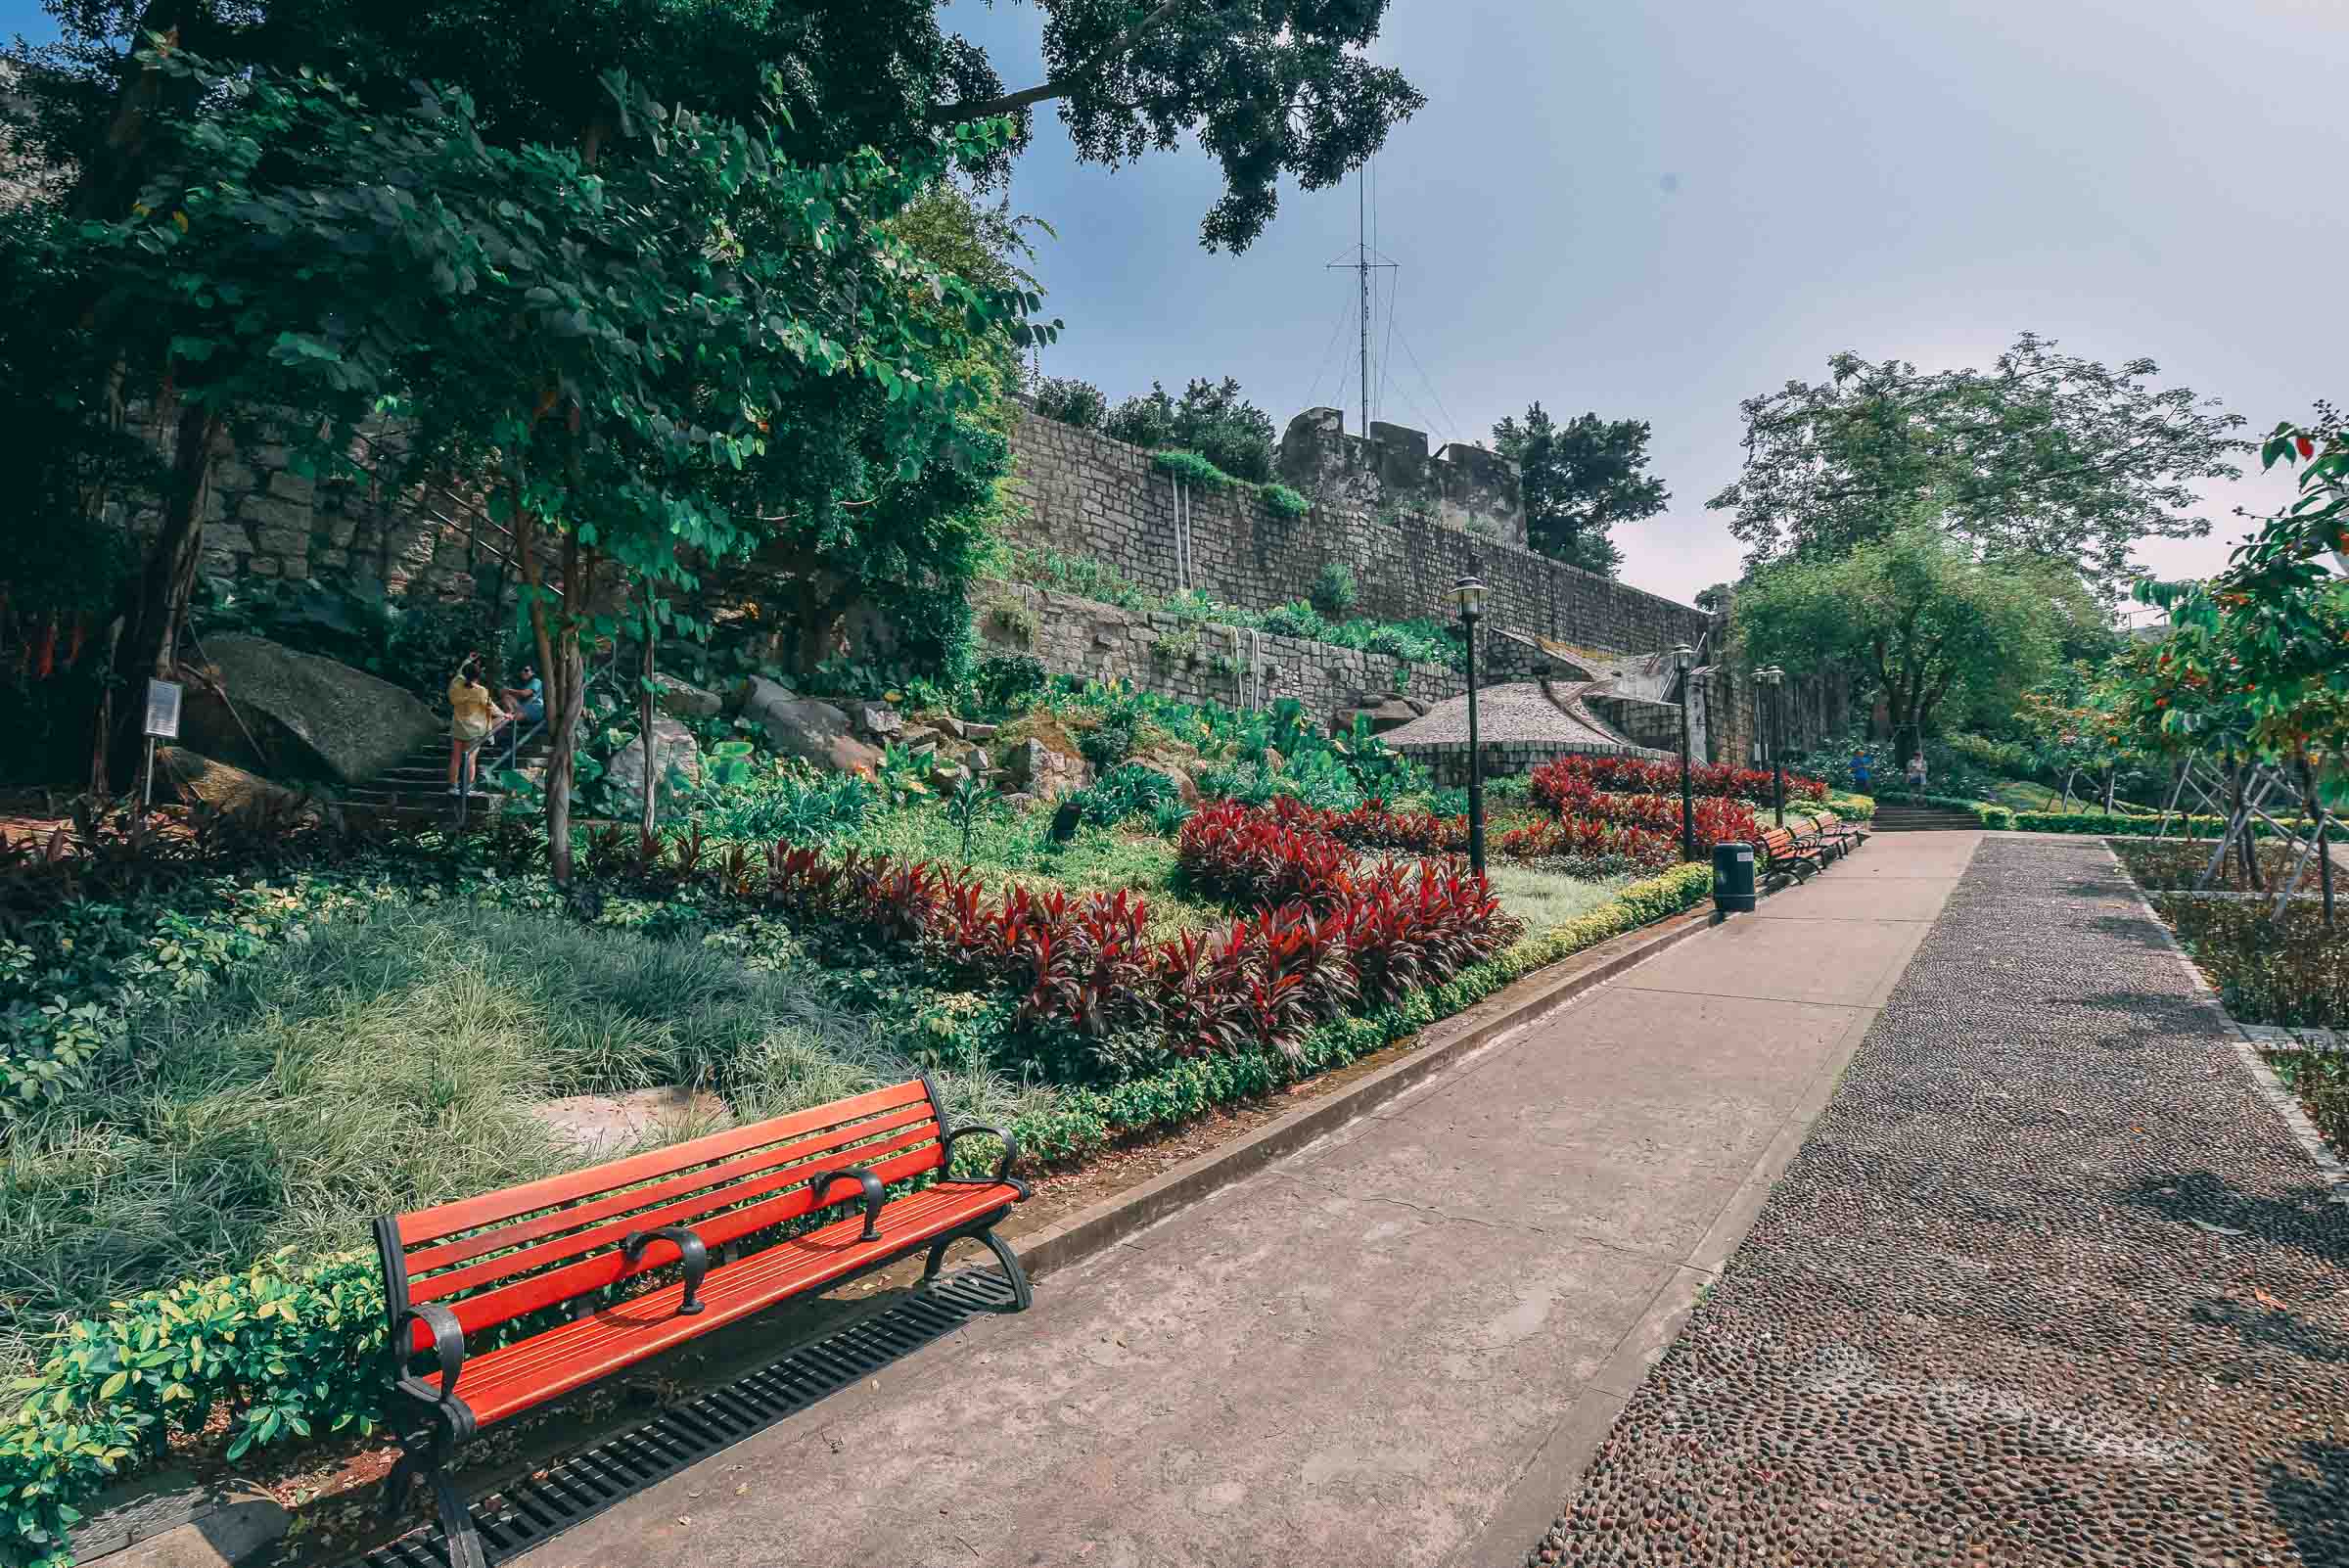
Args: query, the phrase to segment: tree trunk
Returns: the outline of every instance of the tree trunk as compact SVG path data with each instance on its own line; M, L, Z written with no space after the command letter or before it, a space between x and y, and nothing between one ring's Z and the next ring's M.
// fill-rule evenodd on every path
M2246 889L2255 892L2264 892L2264 885L2260 882L2251 822L2246 807L2246 769L2240 761L2231 762L2232 784L2232 819L2239 828L2239 836L2235 847Z
M204 520L211 491L212 448L223 425L218 413L206 405L183 403L175 423L175 440L161 525L125 613L123 630L114 652L113 676L121 689L138 693L148 677L166 678L173 672L178 636L184 628L200 560ZM116 735L113 750L128 743L128 735ZM135 703L124 703L123 713L142 711Z
M640 830L643 837L650 840L656 828L656 755L654 679L656 672L656 624L649 581L646 585L645 627L640 697L640 736L643 749L643 790Z
M534 545L534 520L522 504L520 484L508 479L517 564L530 589L530 616L539 669L546 682L544 728L549 748L543 776L550 874L558 886L569 887L573 868L570 835L570 797L574 773L572 744L576 717L583 701L583 672L579 668L579 640L573 609L584 590L578 570L580 553L575 536L565 535L562 547L563 599L557 602L547 590Z
M2104 777L2102 793L2103 811L2108 815L2112 813L2117 777L2117 769L2108 769Z
M2314 771L2304 748L2298 759L2304 801L2304 809L2313 825L2322 896L2323 921L2326 929L2332 930L2335 918L2335 891L2326 831L2327 822L2317 786Z

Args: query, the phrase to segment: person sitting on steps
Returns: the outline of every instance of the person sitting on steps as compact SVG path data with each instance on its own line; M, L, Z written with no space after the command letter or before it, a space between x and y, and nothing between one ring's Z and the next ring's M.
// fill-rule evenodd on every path
M515 705L513 715L521 723L535 724L544 719L544 691L542 679L536 676L532 667L527 664L520 668L521 684L517 687L501 688L500 695Z

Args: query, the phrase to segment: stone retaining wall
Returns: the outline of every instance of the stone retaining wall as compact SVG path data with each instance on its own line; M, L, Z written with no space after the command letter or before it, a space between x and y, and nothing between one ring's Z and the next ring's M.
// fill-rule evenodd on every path
M1223 625L1203 625L1161 613L1136 612L1029 584L987 581L972 594L981 636L990 652L1035 656L1049 673L1120 679L1181 701L1213 700L1245 709L1292 696L1324 720L1349 710L1376 705L1397 692L1397 672L1407 671L1402 694L1430 704L1465 692L1462 674L1442 665L1412 662L1274 633L1238 630Z
M1013 432L1012 443L1028 518L1013 530L1021 541L1103 561L1151 590L1170 594L1190 586L1244 609L1257 610L1307 598L1324 566L1342 564L1353 572L1360 596L1355 613L1381 620L1450 619L1444 597L1456 577L1471 574L1488 584L1491 624L1573 645L1647 654L1701 640L1714 622L1708 613L1424 516L1383 515L1359 496L1325 493L1304 517L1282 517L1249 489L1211 491L1188 487L1188 573L1177 553L1175 483L1140 448L1026 412Z

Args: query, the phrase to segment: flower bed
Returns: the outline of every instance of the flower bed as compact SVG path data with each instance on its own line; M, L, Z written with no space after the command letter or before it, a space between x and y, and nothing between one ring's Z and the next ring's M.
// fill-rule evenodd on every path
M1634 758L1566 756L1541 765L1531 774L1534 797L1562 813L1574 812L1592 793L1679 796L1681 766L1676 761L1656 761ZM1775 776L1769 770L1698 763L1689 768L1690 793L1697 798L1740 800L1757 807L1774 802ZM1816 778L1789 772L1783 776L1788 797L1824 798L1827 786Z

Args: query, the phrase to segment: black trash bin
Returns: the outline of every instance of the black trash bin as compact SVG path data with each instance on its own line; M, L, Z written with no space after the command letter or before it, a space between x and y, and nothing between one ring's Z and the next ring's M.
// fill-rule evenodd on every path
M1757 906L1755 850L1752 845L1740 842L1719 843L1714 850L1714 901L1719 912L1753 912Z

